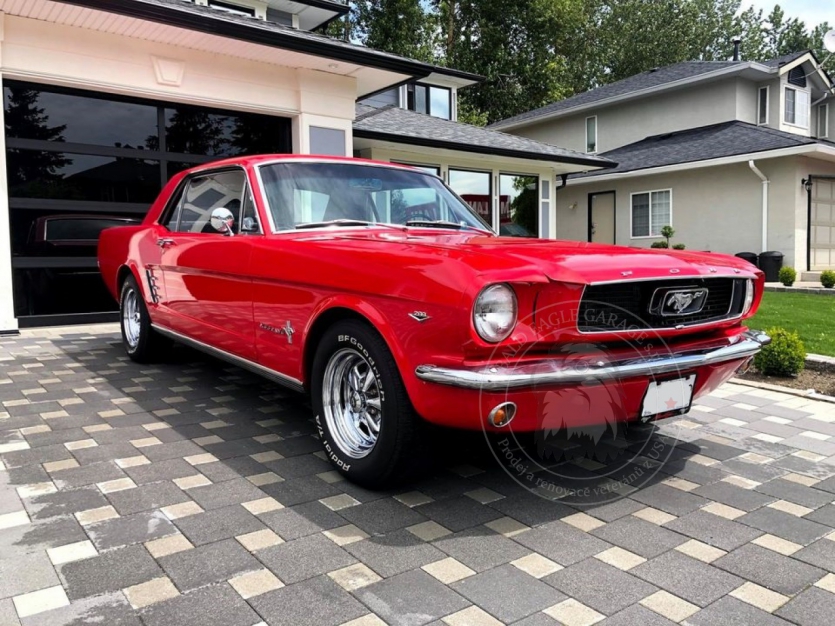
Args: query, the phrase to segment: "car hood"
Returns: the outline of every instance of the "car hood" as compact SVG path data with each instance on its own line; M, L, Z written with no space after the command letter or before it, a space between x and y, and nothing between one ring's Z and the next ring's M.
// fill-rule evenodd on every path
M454 258L468 265L481 274L498 275L507 272L516 279L524 280L523 274L539 274L555 281L584 284L598 282L668 277L737 275L753 277L761 273L755 266L737 257L715 253L639 248L569 241L487 236L470 232L404 231L369 229L329 233L328 238L340 239L345 246L365 249L376 248L394 254L399 249L424 255Z

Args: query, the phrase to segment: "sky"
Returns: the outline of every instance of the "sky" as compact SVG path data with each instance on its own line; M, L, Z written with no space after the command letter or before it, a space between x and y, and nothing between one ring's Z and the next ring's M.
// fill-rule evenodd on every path
M831 0L743 0L741 8L745 10L752 5L759 9L763 9L763 13L767 16L776 4L779 4L787 16L796 17L805 22L807 27L812 28L825 21L835 25L835 1Z

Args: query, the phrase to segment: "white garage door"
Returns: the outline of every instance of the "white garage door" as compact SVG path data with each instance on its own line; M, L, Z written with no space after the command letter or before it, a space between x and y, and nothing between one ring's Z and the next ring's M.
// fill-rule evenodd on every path
M835 180L814 179L812 194L811 227L811 270L835 269Z

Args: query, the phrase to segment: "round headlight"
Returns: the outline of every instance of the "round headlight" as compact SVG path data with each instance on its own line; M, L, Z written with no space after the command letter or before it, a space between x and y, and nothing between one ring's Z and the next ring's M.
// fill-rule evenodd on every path
M475 301L473 312L474 326L480 337L488 342L497 343L507 338L515 328L517 320L517 302L515 294L512 288L505 284L497 284L484 288Z

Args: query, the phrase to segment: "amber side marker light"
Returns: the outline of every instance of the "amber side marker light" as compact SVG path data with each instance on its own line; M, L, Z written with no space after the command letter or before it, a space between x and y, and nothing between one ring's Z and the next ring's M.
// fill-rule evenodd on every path
M507 425L512 421L516 414L517 410L515 403L511 402L507 402L498 405L491 410L487 418L490 426L497 427L503 427Z

